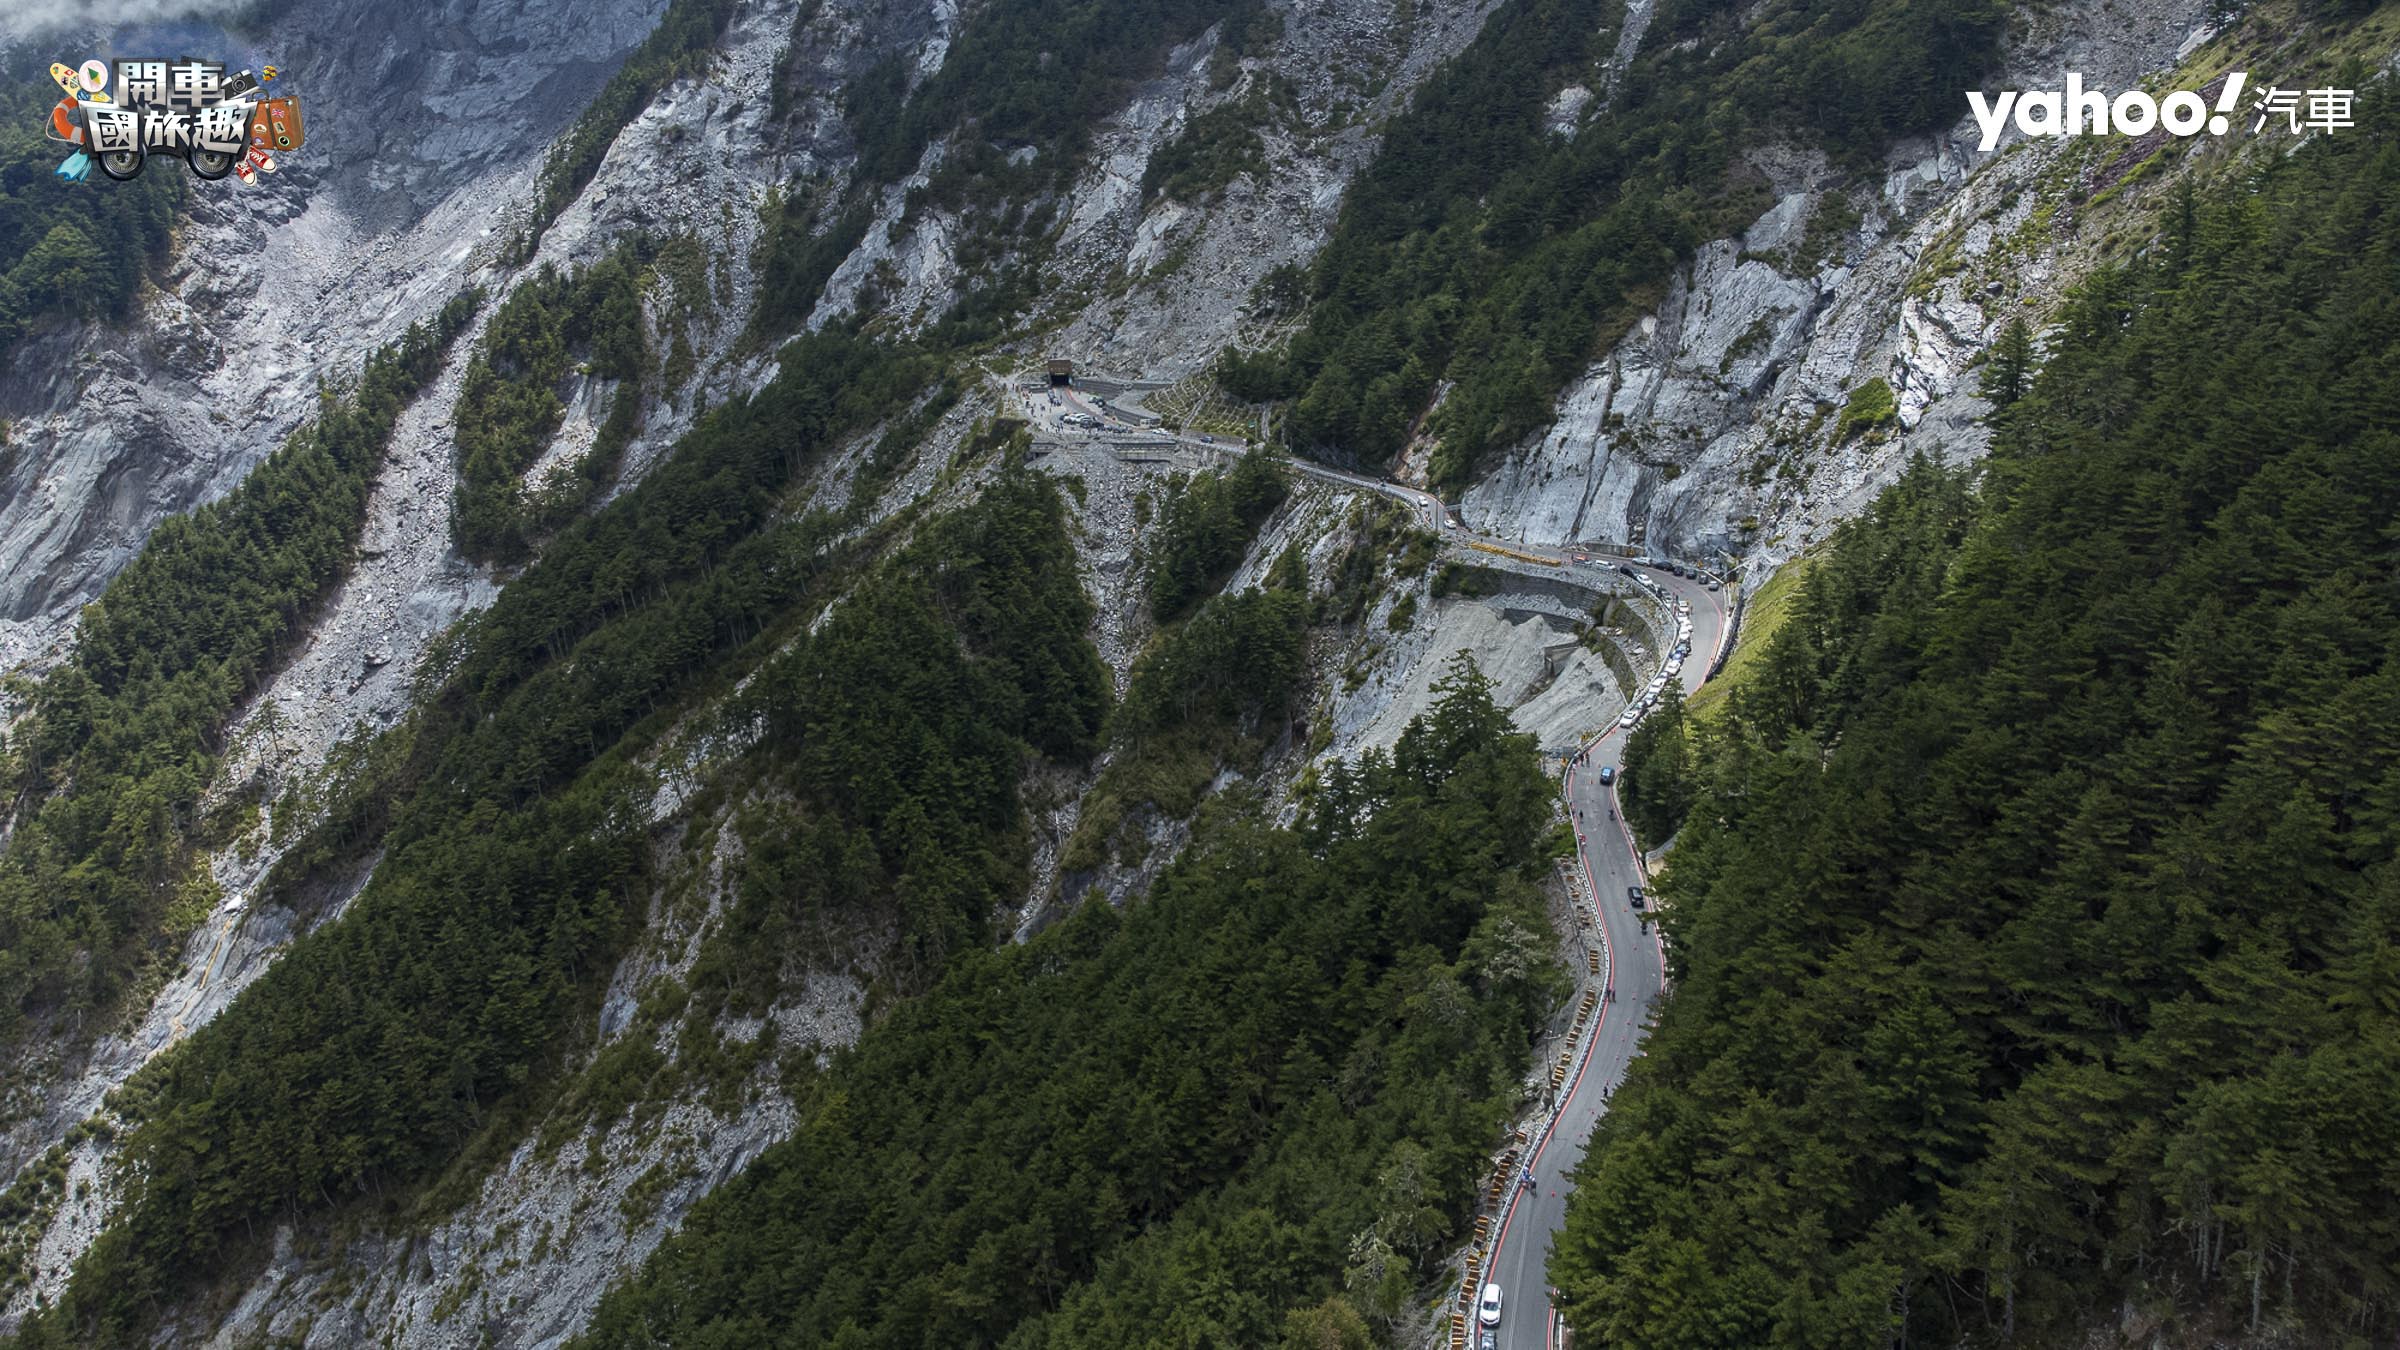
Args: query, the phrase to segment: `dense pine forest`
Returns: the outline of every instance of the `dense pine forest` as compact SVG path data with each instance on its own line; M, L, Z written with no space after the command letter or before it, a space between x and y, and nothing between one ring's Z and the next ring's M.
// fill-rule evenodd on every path
M1 1343L33 1349L185 1342L1337 1350L1447 1345L1462 1272L1510 1281L1500 1345L1550 1344L1546 1292L1585 1348L2395 1346L2400 1320L2400 107L2374 91L2338 134L2024 146L1913 163L1980 89L2068 51L2154 87L2269 54L2336 83L2400 48L2400 0L2040 6L2008 0L795 0L542 0L476 9L423 42L327 0L292 55L353 85L296 171L226 206L165 165L90 210L54 179L31 74L0 106L0 353L138 336L139 410L73 377L11 372L0 489L69 554L105 523L142 549L78 616L11 594L44 656L0 697L0 1148L26 1159L0 1201ZM1798 558L1741 612L1740 679L1667 688L1622 741L1621 815L1661 863L1637 951L1588 948L1558 871L1578 842L1540 753L1613 725L1662 642L1607 557L1519 558L1557 536ZM368 39L386 70L541 68L511 160L445 120L443 160L339 164L380 118ZM342 366L310 421L215 503L161 521L141 417L211 473L256 381ZM190 242L256 220L262 260L303 248L324 317L277 339L272 370L186 371L257 315ZM1737 378L1689 266L1777 232L1778 307L1749 332L1767 374ZM1153 388L1182 439L1059 423L1031 369L1063 355L1085 384ZM355 578L459 620L439 635L369 633L371 687L293 658L358 634ZM1650 314L1660 394L1562 419L1559 398ZM267 765L232 739L300 697L323 766ZM1475 1218L1509 1140L1534 1194L1496 1251ZM424 525L414 548L360 555L369 506ZM1657 1005L1623 976L1657 931L1672 981ZM275 19L254 4L140 23L175 33ZM456 429L451 479L418 464L432 424ZM210 998L157 997L182 951ZM1554 1192L1598 1102L1562 1230ZM1291 455L1408 477L1361 485ZM1612 820L1584 876L1616 877Z
M318 606L350 570L370 491L401 409L433 373L478 302L470 293L369 360L354 390L322 393L318 415L222 500L162 523L136 558L80 617L74 654L61 668L18 689L32 715L13 729L0 777L15 804L16 827L0 860L0 1040L14 1040L27 1016L48 1019L74 1033L115 1008L131 983L203 917L217 898L201 857L222 831L200 817L199 800L221 758L228 721L302 639Z
M923 356L832 332L792 345L778 381L710 415L640 487L562 532L536 564L456 635L413 717L364 748L322 808L323 820L270 880L277 899L303 903L375 860L372 878L341 920L296 941L235 1005L126 1085L115 1101L137 1185L52 1314L27 1325L27 1343L116 1341L132 1334L269 1220L369 1197L398 1207L480 1131L520 1132L550 1091L557 1039L627 936L650 865L635 759L694 694L791 634L798 607L856 569L841 514L778 512L792 478L875 411L940 397L939 370ZM1030 742L1073 754L1079 741L1057 729L1098 725L1105 687L1088 652L1030 650L1066 630L1078 644L1089 603L1075 587L1037 586L1019 573L1056 574L1067 554L1053 490L1051 506L1000 491L979 511L1034 514L1035 542L998 550L935 622L876 628L880 643L924 642L910 659L931 677L969 663L975 699L906 710L955 740L926 753L900 801L860 793L846 798L883 851L867 880L927 897L909 910L907 941L933 953L980 925L1009 869L984 867L934 886L905 877L911 847L964 846L1005 825L1017 763L1008 746ZM850 706L828 743L864 757L905 741L887 700L910 685L889 680L879 702ZM988 617L1003 603L977 588L999 588L1026 627L1001 633ZM1002 777L969 791L969 765ZM1068 608L1044 625L1036 602ZM890 656L858 671L892 671Z
M103 198L90 185L64 183L53 174L67 149L42 134L60 91L39 61L15 60L0 70L7 91L0 95L0 261L0 349L0 354L12 353L19 339L46 321L76 318L125 318L146 272L165 259L187 186L185 174L153 173L127 184L111 184Z
M698 1207L636 1280L603 1303L584 1345L716 1345L1126 1347L1249 1345L1361 1350L1415 1310L1417 1289L1452 1243L1516 1094L1532 1031L1562 988L1534 879L1545 868L1553 802L1529 738L1516 734L1479 674L1462 667L1389 755L1373 753L1285 829L1268 825L1257 801L1223 800L1151 893L1123 909L1092 903L1024 946L963 954L927 995L898 1010L798 1092L801 1128Z
M613 475L640 413L643 377L652 363L641 321L642 269L658 252L643 240L571 275L546 267L512 290L492 317L467 373L457 406L458 480L451 527L463 555L483 560L521 562L537 539L577 516ZM606 416L587 451L537 483L527 476L556 435L567 411L558 394L571 369L615 385Z
M2070 1344L2094 1329L2185 1344L2256 1331L2308 1346L2390 1344L2400 1315L2400 645L2400 120L2382 99L2356 130L2325 136L2249 177L2185 193L2140 259L2091 277L2042 338L2038 376L1994 378L1996 446L1979 473L1920 466L1840 536L1811 574L1758 679L1683 746L1654 738L1627 766L1632 783L1689 763L1692 795L1662 893L1676 985L1644 1058L1598 1130L1551 1273L1581 1334L1613 1346Z

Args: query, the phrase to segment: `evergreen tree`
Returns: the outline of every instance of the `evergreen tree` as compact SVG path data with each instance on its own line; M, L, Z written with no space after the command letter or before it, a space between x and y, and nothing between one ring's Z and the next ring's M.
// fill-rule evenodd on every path
M1680 828L1694 801L1698 785L1693 737L1680 688L1671 680L1657 703L1627 737L1623 779L1619 792L1628 822L1645 848L1657 848Z
M1981 378L1979 391L1998 409L2005 410L2015 404L2022 396L2032 371L2034 359L2030 332L2022 316L2013 316L1991 349L1989 360Z
M2400 547L2389 523L2400 515L2400 311L2391 294L2400 218L2381 206L2400 185L2390 99L2373 95L2358 135L2318 138L2234 190L2170 204L2158 249L2094 276L2061 313L2039 371L2019 378L1979 475L1915 464L1813 567L1756 680L1709 731L1695 797L1662 881L1676 983L1653 1035L1592 1141L1550 1272L1578 1334L1622 1345L2060 1344L2110 1334L2128 1307L2171 1342L2244 1335L2328 1345L2400 1335L2400 1187L2385 1142L2400 1129L2400 996L2391 959L2400 795ZM1663 734L1629 750L1628 811L1670 745Z

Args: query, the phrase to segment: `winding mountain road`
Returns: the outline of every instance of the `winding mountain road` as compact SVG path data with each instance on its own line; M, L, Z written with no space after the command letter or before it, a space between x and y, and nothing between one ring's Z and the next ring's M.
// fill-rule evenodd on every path
M1663 951L1655 927L1629 906L1628 889L1648 879L1617 805L1614 786L1599 783L1602 767L1621 768L1625 736L1615 726L1587 747L1568 771L1564 790L1578 840L1578 864L1587 893L1578 903L1595 905L1608 953L1603 959L1604 978L1616 997L1601 1004L1596 1022L1586 1034L1555 1113L1533 1140L1524 1165L1534 1185L1513 1188L1499 1219L1487 1277L1502 1287L1504 1316L1494 1343L1502 1350L1545 1350L1559 1343L1557 1317L1549 1302L1546 1267L1555 1235L1563 1225L1573 1172L1612 1092L1637 1054L1652 1005L1664 987ZM1693 621L1692 654L1681 676L1687 692L1703 682L1727 636L1726 612L1720 595L1695 581L1652 572L1679 599L1689 602Z
M1539 1127L1519 1168L1532 1184L1510 1183L1497 1224L1484 1279L1501 1285L1503 1318L1492 1337L1496 1350L1548 1350L1562 1343L1560 1320L1550 1300L1545 1270L1555 1237L1563 1225L1574 1171L1612 1093L1637 1055L1652 1007L1665 984L1663 946L1648 913L1631 908L1628 889L1647 885L1647 874L1619 809L1613 785L1600 782L1602 768L1622 769L1623 729L1614 725L1584 747L1566 774L1564 794L1578 841L1578 864L1585 893L1575 903L1596 908L1597 928L1605 944L1601 980L1614 999L1605 998L1579 1047L1554 1111ZM1620 559L1595 553L1533 548L1448 527L1439 499L1421 490L1296 460L1293 467L1311 477L1385 494L1407 504L1444 539L1557 562L1561 576L1600 583L1599 572L1616 572ZM1640 575L1664 587L1671 598L1689 606L1692 651L1679 677L1688 695L1715 669L1730 630L1724 592L1709 590L1704 582L1652 568L1638 568ZM1468 1344L1480 1348L1485 1328L1474 1326Z
M1622 769L1623 729L1614 725L1583 747L1567 771L1563 792L1578 841L1578 866L1584 892L1575 902L1595 915L1605 947L1600 978L1606 995L1582 1038L1551 1114L1540 1120L1497 1218L1484 1279L1502 1287L1502 1321L1491 1330L1495 1350L1551 1350L1562 1343L1562 1325L1550 1298L1545 1269L1572 1191L1571 1177L1616 1085L1624 1079L1665 981L1663 946L1648 912L1632 909L1628 888L1647 885L1647 873L1619 808L1613 785L1600 782L1603 768ZM1452 525L1438 496L1419 489L1294 458L1290 465L1305 476L1398 499L1446 542L1477 547L1536 565L1556 563L1560 577L1601 586L1623 559L1585 550L1542 549L1477 534ZM1725 595L1698 580L1641 567L1639 574L1688 607L1692 626L1690 653L1679 678L1687 693L1698 688L1716 667L1729 632ZM1238 454L1238 447L1190 435L1159 431L1159 439ZM1481 1348L1486 1327L1471 1326L1468 1345Z

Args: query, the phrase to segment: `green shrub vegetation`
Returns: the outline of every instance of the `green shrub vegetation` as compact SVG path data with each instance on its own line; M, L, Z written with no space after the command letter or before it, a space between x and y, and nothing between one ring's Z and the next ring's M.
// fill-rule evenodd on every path
M113 1007L142 970L203 916L214 895L197 857L199 797L216 769L232 714L279 666L321 602L347 572L394 422L473 311L469 294L370 359L354 391L322 393L318 414L223 499L159 523L139 557L114 578L79 620L74 654L62 667L19 691L29 708L4 767L16 821L0 859L0 1037L13 1040L26 1016L45 1016L77 1029Z
M1257 129L1269 116L1266 95L1260 90L1245 99L1226 102L1192 118L1177 136L1156 150L1145 169L1142 184L1144 195L1160 194L1179 201L1194 202L1213 194L1243 174L1262 175L1266 172L1265 147Z
M187 187L182 166L162 160L132 183L69 184L54 175L67 150L42 134L59 91L38 66L8 70L8 93L0 99L0 354L8 353L31 327L51 317L121 319L127 316L146 269L164 258Z
M1814 561L1813 552L1786 561L1761 585L1752 586L1746 579L1737 640L1720 673L1693 692L1687 706L1688 715L1698 724L1720 715L1735 693L1749 685L1764 666L1764 655L1785 620Z
M567 275L548 265L516 287L493 315L466 375L455 412L458 471L452 533L462 553L478 560L512 562L526 557L536 536L554 530L582 509L612 476L639 417L641 386L650 362L640 300L645 265L656 251L647 241L621 248L600 263ZM619 382L607 417L591 448L549 483L527 483L524 476L549 446L565 416L559 390L580 356L580 369L599 379Z
M1469 668L1394 748L1334 775L1293 827L1271 828L1255 804L1217 814L1147 896L1124 909L1090 904L1026 944L960 956L930 993L901 1006L801 1090L799 1129L698 1205L634 1279L601 1303L584 1346L733 1345L1104 1347L1363 1345L1366 1326L1395 1327L1458 1234L1504 1119L1515 1104L1533 1029L1562 990L1536 889L1552 796L1533 751Z
M1247 552L1264 520L1289 495L1289 473L1270 455L1256 451L1239 459L1230 471L1206 473L1177 484L1168 495L1159 522L1140 541L1148 557L1151 610L1160 622L1181 618L1204 598L1217 592Z
M1807 135L1844 160L1863 160L1893 135L1957 118L1961 91L1985 74L2011 6L2004 0L1772 0L1764 6L1724 0L1662 0L1605 120L1572 139L1547 133L1544 103L1564 84L1591 81L1612 54L1621 0L1513 0L1493 15L1473 45L1428 82L1352 189L1335 232L1311 272L1308 325L1285 349L1229 358L1220 375L1239 397L1294 399L1284 427L1297 445L1375 463L1397 454L1442 381L1452 386L1429 426L1441 439L1430 470L1436 488L1461 488L1487 454L1547 424L1555 394L1660 293L1674 266L1699 242L1745 228L1767 204L1765 185L1738 155L1759 137Z
M1856 436L1876 432L1894 423L1899 415L1894 393L1887 380L1880 376L1869 380L1851 392L1837 422L1835 437L1837 443L1846 442Z
M1663 886L1675 986L1647 1048L1596 1134L1550 1271L1580 1339L1630 1347L2077 1344L2135 1325L2165 1343L2384 1344L2400 1333L2400 863L2400 536L2400 306L2395 306L2400 142L2388 99L2368 96L2356 131L2317 139L2167 220L2141 261L2095 274L2061 309L2043 365L2005 412L1981 480L1918 464L1813 565L1757 671L1696 742L1698 790Z

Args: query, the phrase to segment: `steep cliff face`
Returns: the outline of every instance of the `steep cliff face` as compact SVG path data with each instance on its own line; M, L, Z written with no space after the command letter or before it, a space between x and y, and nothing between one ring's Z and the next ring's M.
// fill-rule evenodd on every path
M1708 242L1676 276L1664 301L1559 399L1557 421L1463 495L1463 514L1475 527L1545 545L1582 540L1771 566L1804 549L1889 484L1914 453L1952 460L1978 456L1986 443L1971 367L2013 315L2038 318L2077 275L2092 232L2056 209L2084 147L2072 140L2024 141L2015 131L1997 152L1979 155L1971 118L1947 134L1893 146L1878 177L1836 170L1819 155L1760 145L1749 161L1772 185L1776 203L1739 237ZM2075 69L2095 88L2124 88L2171 66L2208 36L2206 3L2154 0L2144 4L2064 9L2024 18L1993 88L2040 87ZM1879 380L1890 390L1897 421L1845 436L1840 414L1854 394Z
M53 659L77 611L130 558L159 518L222 494L313 410L318 382L351 377L365 355L435 309L488 262L500 205L515 195L535 160L659 17L662 0L586 0L502 7L452 0L427 6L309 5L287 7L268 34L252 36L174 29L172 39L278 64L307 103L309 143L257 188L194 192L173 263L128 324L72 326L26 342L0 381L0 412L11 428L6 475L0 479L0 667ZM91 34L46 27L24 45L64 56L95 44ZM106 210L105 185L88 189L92 210ZM117 36L137 47L149 37L139 27Z
M494 206L519 189L548 139L573 118L658 16L659 4L521 5L483 15L472 2L426 8L297 6L264 52L308 102L310 144L254 189L193 192L173 260L126 325L74 325L28 339L0 378L0 410L11 430L0 512L0 667L39 669L58 658L78 612L136 552L159 519L225 493L316 408L320 383L352 380L363 358L469 284L488 284L502 221ZM455 369L405 413L370 508L359 565L335 597L307 650L286 668L237 729L220 793L256 778L269 790L314 767L338 737L397 715L423 641L493 593L493 582L448 546ZM340 915L338 894L307 920L287 909L245 905L278 853L252 842L213 858L209 872L230 903L193 933L178 968L129 1022L88 1044L35 1041L13 1076L0 1148L19 1171L59 1143L143 1062L217 1015L306 926ZM107 1210L87 1185L79 1201L45 1209L28 1282L10 1293L9 1317L56 1286ZM175 29L174 38L251 60L252 39ZM79 1137L69 1163L73 1177L96 1181L106 1148ZM60 52L89 39L46 27L29 41ZM117 38L145 51L140 29Z
M766 0L742 4L702 74L670 83L636 114L525 262L502 250L526 217L535 160L661 14L657 0L407 7L343 3L299 8L268 52L311 96L311 148L258 191L198 193L174 263L128 329L68 328L30 341L0 384L13 449L0 490L0 669L43 664L60 652L75 615L164 515L226 491L311 409L315 390L469 284L500 297L538 266L590 264L633 235L698 237L710 265L644 294L644 329L662 345L678 330L694 359L649 397L614 490L636 483L707 410L765 383L774 358L746 340L771 197L805 185L860 208L867 223L805 320L920 334L993 269L958 210L914 200L943 151L895 184L860 183L844 91L895 57L915 82L938 71L974 6ZM1972 457L1983 445L1971 366L2011 314L2041 314L2091 250L2091 213L2056 210L2108 170L2056 142L1979 155L1959 132L1895 148L1876 177L1773 144L1749 152L1776 201L1743 235L1702 245L1654 311L1558 398L1556 424L1517 448L1462 498L1470 526L1532 543L1610 542L1773 565L1805 547L1891 479L1912 453ZM993 370L1045 353L1167 382L1203 371L1226 345L1273 340L1287 320L1259 297L1271 271L1314 256L1388 116L1482 25L1492 0L1419 3L1301 0L1267 44L1228 61L1215 29L1183 44L1096 127L1044 247L1010 243L1041 262L1028 338L989 358ZM370 1230L335 1248L308 1222L286 1228L265 1271L171 1328L183 1341L550 1345L575 1333L598 1292L652 1249L688 1207L794 1126L788 1099L764 1064L717 1100L648 1102L622 1122L562 1114L448 1183L466 1198L418 1233ZM370 505L359 558L299 652L241 716L215 795L277 793L320 772L344 739L400 719L440 635L509 580L459 557L450 540L457 402L491 304L402 419ZM1586 598L1515 579L1473 599L1446 596L1422 573L1373 596L1356 641L1315 650L1320 741L1278 748L1279 787L1313 757L1390 744L1456 650L1476 654L1525 728L1560 746L1614 719L1628 683ZM0 1144L18 1169L62 1146L70 1190L31 1227L32 1274L8 1314L56 1291L111 1209L108 1139L76 1129L142 1063L223 1009L307 924L338 921L345 892L306 918L258 896L280 846L271 811L252 838L211 860L230 907L193 936L179 971L133 1023L81 1056L34 1057ZM569 1057L577 1074L631 1036L679 1052L640 1012L644 990L699 960L745 844L735 803L680 817L741 748L741 733L698 720L651 762L662 889ZM2009 81L2070 67L2117 87L2171 65L2203 37L2204 0L2145 0L2040 15L2011 43ZM1073 465L1085 578L1102 611L1095 640L1121 683L1146 639L1134 504L1157 478L1110 455ZM857 1035L875 970L871 941L809 973L802 996L721 1035L830 1052ZM978 382L893 472L868 518L887 524L972 495L988 466L957 466L994 392ZM1152 161L1204 114L1258 106L1256 166L1201 192L1146 187ZM1272 520L1231 584L1254 582L1291 545L1321 574L1362 494L1309 486ZM1632 0L1603 75L1551 101L1557 135L1601 134L1616 79L1647 36L1652 5ZM1087 783L1057 782L1037 805L1034 922ZM843 500L874 451L863 437L793 493L794 510ZM594 435L603 391L582 382L547 461L568 459ZM1893 420L1845 435L1840 410L1875 380L1891 391ZM1182 839L1162 821L1157 857Z
M1439 64L1472 40L1495 0L1403 6L1356 3L1295 4L1271 55L1243 60L1240 75L1224 88L1211 88L1212 49L1204 43L1176 54L1167 73L1104 124L1060 241L1063 271L1104 294L1088 301L1070 293L1053 306L1067 323L1047 347L1061 354L1170 380L1197 373L1229 343L1259 333L1256 288L1279 265L1308 262L1332 228L1346 185L1380 142L1379 128ZM1272 86L1281 112L1258 126L1264 171L1243 174L1210 199L1188 202L1142 187L1153 156L1197 117L1267 97ZM1131 292L1122 298L1106 295L1112 285Z

